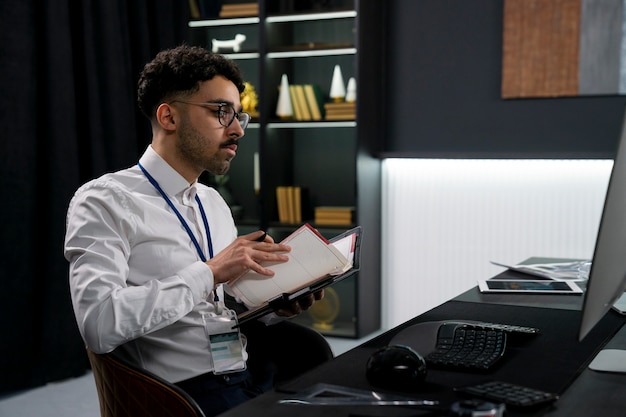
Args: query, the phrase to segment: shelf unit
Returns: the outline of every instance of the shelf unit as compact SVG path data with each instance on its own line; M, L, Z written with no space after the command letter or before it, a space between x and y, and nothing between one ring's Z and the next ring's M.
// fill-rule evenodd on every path
M363 7L356 0L332 1L333 9L323 9L318 5L332 2L285 0L259 1L259 16L242 18L195 20L189 22L190 42L211 49L211 39L233 39L238 32L247 36L239 52L219 51L239 64L246 80L253 85L259 97L258 118L253 119L239 147L237 157L228 174L228 185L236 205L241 206L242 214L235 219L241 234L262 228L279 241L300 225L279 223L275 189L283 185L300 186L308 190L311 214L315 206L355 206L355 221L353 225L329 226L314 223L312 217L302 219L316 227L324 235L332 237L357 224L362 225L364 232L360 271L352 277L332 286L323 302L316 303L316 313L324 313L338 300L338 314L331 324L321 327L307 312L295 319L320 330L323 334L340 337L360 338L380 328L380 161L376 156L381 146L383 106L382 102L383 76L382 42L374 34L381 26L383 7L379 5ZM313 121L282 120L275 115L281 76L286 73L290 84L317 84L324 93L326 102L334 67L339 64L345 82L355 76L358 91L355 120ZM254 193L254 153L260 154L260 193ZM377 103L366 107L362 103ZM363 26L368 31L358 31Z

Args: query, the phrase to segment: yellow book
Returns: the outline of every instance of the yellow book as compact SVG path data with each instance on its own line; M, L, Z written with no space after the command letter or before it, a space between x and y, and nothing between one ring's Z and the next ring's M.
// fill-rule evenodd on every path
M352 224L351 220L341 219L317 219L316 217L315 221L316 223L324 225L348 225Z
M286 189L287 212L287 222L290 223L295 223L294 192L294 187L289 185Z
M324 104L324 108L328 111L339 110L355 110L356 108L356 103L354 102L339 102L337 103L331 102Z
M294 113L294 118L299 121L303 120L302 110L301 110L299 101L297 100L297 96L295 88L295 85L289 85L290 95L292 103L292 105Z
M356 114L354 113L348 113L332 114L327 113L325 117L325 120L355 120L356 118Z
M303 85L296 84L298 85L294 85L295 92L297 101L301 111L302 115L302 120L307 121L312 120L311 113L308 106L304 91Z
M194 19L199 19L201 16L197 2L197 0L189 0L190 14L191 18Z
M294 223L298 223L302 222L302 204L301 187L296 186L295 188L294 186Z
M343 220L352 221L352 214L350 213L338 215L339 214L324 214L316 213L315 216L316 221L324 220L328 219L333 220Z
M277 206L278 212L279 222L284 223L288 223L289 219L287 205L287 192L285 186L279 186L276 188Z
M318 101L316 93L313 85L309 84L305 84L303 87L309 109L311 113L311 119L317 121L322 120L322 116L320 108L320 104Z

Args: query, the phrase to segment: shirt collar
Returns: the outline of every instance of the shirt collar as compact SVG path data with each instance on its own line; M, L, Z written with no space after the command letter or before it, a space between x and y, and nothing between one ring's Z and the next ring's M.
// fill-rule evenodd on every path
M173 168L149 145L139 161L149 174L155 179L166 194L171 196L175 196L190 188L190 185L184 177L182 176ZM194 190L196 182L195 181L191 186Z

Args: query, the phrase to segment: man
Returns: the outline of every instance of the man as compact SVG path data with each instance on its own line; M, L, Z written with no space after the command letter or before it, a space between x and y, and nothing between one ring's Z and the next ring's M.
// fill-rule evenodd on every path
M290 248L276 243L261 231L238 237L229 208L216 191L196 181L204 170L218 175L227 172L249 120L249 115L241 111L240 95L244 85L239 69L231 60L197 47L182 46L160 52L142 71L138 87L138 104L151 123L153 136L150 144L136 166L100 177L79 188L68 207L65 256L70 263L70 286L74 310L80 331L88 347L99 354L116 350L140 366L188 390L208 415L215 415L254 396L271 386L267 380L252 379L246 367L245 336L219 338L231 332L236 315L226 305L223 284L234 280L250 269L269 277L274 273L261 266L260 262L286 262ZM321 293L275 313L281 316L291 316L308 308ZM213 353L223 348L225 342L233 353L225 358Z

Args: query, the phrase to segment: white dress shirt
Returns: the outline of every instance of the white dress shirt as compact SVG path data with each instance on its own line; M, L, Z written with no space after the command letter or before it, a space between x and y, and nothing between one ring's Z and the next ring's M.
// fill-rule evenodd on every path
M73 305L79 329L88 347L98 353L110 352L119 346L138 365L172 382L176 382L213 371L201 313L215 311L212 294L214 281L211 269L202 261L195 246L176 215L137 165L127 169L100 177L79 188L69 205L65 243L65 257L70 263L70 287ZM158 183L188 223L205 255L209 259L209 241L195 196L199 196L207 216L214 253L218 253L236 238L237 231L229 208L217 191L200 183L190 184L170 166L149 146L140 160L141 164ZM217 295L223 296L220 284Z

